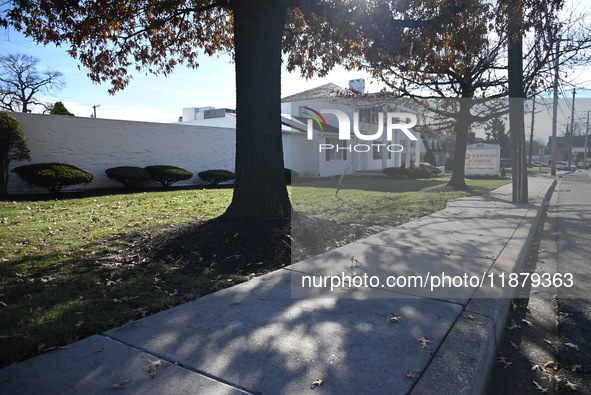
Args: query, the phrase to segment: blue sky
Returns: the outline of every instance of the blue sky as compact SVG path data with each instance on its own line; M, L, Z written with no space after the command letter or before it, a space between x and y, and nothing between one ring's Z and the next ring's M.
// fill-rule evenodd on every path
M235 97L234 66L227 55L216 57L201 56L199 69L189 69L182 66L178 67L169 77L137 74L126 89L113 95L108 94L110 83L99 85L91 82L85 71L78 68L78 63L66 53L67 47L46 46L38 45L14 30L3 31L1 39L1 54L22 53L35 56L41 59L39 69L51 68L63 72L67 86L51 95L41 94L37 97L48 102L63 101L70 112L78 116L91 116L93 105L101 105L97 110L97 117L102 118L158 122L176 122L182 114L182 108L209 106L220 108L235 108ZM346 71L338 68L325 78L303 79L296 73L283 72L282 85L282 96L286 96L330 82L345 87L350 79L368 77L363 73Z
M39 45L12 29L3 31L0 40L2 54L15 53L23 53L41 58L40 69L50 68L61 71L65 75L66 86L50 95L40 94L38 98L48 102L62 101L71 112L78 116L88 117L93 112L92 105L101 105L97 110L97 117L102 118L157 122L176 122L182 114L182 108L212 106L218 108L235 108L235 94L234 67L228 56L215 57L201 56L199 69L190 69L180 66L168 77L141 74L137 74L126 89L113 95L108 94L109 84L93 84L87 76L85 70L80 70L77 62L66 53L67 47L45 46ZM302 79L298 73L289 73L284 69L282 79L282 96L286 96L330 82L346 88L349 80L359 78L366 78L366 90L377 91L382 87L376 82L372 82L367 73L359 72L349 72L337 66L326 78ZM591 90L579 90L577 96L577 119L586 119L586 111L591 109ZM576 71L571 75L580 86L591 88L591 66ZM536 123L537 135L545 137L550 134L549 121ZM570 114L570 102L562 99L560 109L564 125ZM562 91L561 96L568 100L572 95L569 91ZM529 125L529 120L526 115L526 129ZM563 133L559 128L559 136Z

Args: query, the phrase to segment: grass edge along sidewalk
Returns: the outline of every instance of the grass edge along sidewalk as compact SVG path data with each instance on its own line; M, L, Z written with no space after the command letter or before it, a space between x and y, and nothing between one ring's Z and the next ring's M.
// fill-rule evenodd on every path
M133 243L158 236L158 231L164 231L181 223L209 219L221 214L230 200L231 190L199 189L94 197L79 199L42 201L0 202L0 220L2 227L0 234L0 307L5 318L0 334L1 366L22 360L166 309L246 280L245 276L188 273L172 264L123 263L121 252L134 249ZM367 191L367 183L362 179L363 188L347 179L342 193L344 205L361 198L367 205L369 196L375 199L376 207L382 209L385 201L391 202L392 226L440 209L449 198L485 193L484 186L497 187L503 182L479 180L468 181L482 188L475 192L417 192L412 189L435 188L445 185L446 180L396 180L380 179L373 182L375 191ZM310 208L311 214L329 212L335 208L334 189L309 188L300 190L291 191L295 207L305 211L306 195L314 195L314 203L325 202L319 206ZM394 205L397 197L404 203L420 195L426 198L426 206ZM387 183L397 182L389 190L402 189L406 192L389 192ZM122 240L129 234L139 235L136 240ZM336 212L351 213L336 206ZM344 221L352 219L345 215Z

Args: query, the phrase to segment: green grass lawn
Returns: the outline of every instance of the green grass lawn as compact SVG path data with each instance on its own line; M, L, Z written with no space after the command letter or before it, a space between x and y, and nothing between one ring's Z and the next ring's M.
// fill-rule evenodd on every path
M241 276L190 275L172 264L152 265L145 263L122 265L121 251L133 250L125 235L134 234L133 240L151 239L165 228L213 218L222 214L231 201L232 189L195 189L37 201L0 201L0 309L2 316L0 331L0 366L28 358L56 347L61 347L92 334L98 333L246 280ZM289 188L295 209L316 217L330 219L343 223L395 225L443 208L448 199L477 194L481 192L434 192L428 190L444 186L448 179L418 180L395 180L384 178L345 178L340 193L335 197L336 179ZM493 189L509 181L503 180L467 180L470 185Z
M483 192L471 191L431 192L430 190L444 187L450 180L445 178L417 180L395 179L379 177L372 178L364 177L352 177L343 179L339 193L335 196L338 179L334 179L312 182L296 186L292 189L291 198L294 209L305 213L310 216L326 219L331 219L341 223L373 224L394 226L444 208L447 200L460 197L478 195ZM492 190L510 182L510 180L466 180L467 185Z

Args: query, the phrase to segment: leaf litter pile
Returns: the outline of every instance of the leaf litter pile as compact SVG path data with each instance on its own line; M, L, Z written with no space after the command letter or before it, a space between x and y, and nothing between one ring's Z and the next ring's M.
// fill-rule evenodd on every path
M281 220L258 220L219 218L204 222L185 224L172 229L168 228L151 231L149 236L138 234L128 235L121 241L134 247L126 252L129 256L138 255L151 265L165 264L177 266L185 272L197 275L202 274L229 274L249 276L256 276L273 271L298 261L330 250L374 233L383 228L358 225L344 225L332 221L312 218L296 213L293 219Z

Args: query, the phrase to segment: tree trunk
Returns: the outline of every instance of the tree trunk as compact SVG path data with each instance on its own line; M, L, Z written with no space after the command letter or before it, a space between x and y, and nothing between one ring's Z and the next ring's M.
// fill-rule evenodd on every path
M447 185L457 190L467 190L468 188L465 182L465 158L466 154L467 138L470 126L470 99L459 99L460 110L459 110L454 127L454 131L456 138L455 144L454 167L451 179Z
M237 117L236 132L235 183L233 200L223 216L235 218L289 218L291 214L291 207L287 191L284 169L282 141L280 100L281 94L281 45L287 7L284 0L275 1L267 0L239 0L233 2L234 21L236 83L236 103Z
M0 196L6 196L7 194L7 190L9 174L8 167L9 162L5 162L2 157L1 159L0 157Z

